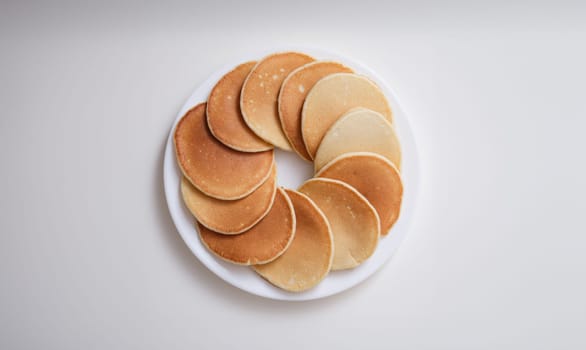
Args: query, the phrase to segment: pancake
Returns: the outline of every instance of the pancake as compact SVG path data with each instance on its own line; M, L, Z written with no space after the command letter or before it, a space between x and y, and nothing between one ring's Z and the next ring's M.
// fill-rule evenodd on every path
M181 189L184 203L200 224L213 231L225 234L237 234L249 229L257 223L267 214L271 207L276 193L276 166L274 166L271 176L258 188L249 195L240 199L227 201L213 198L206 195L197 189L184 177L182 178Z
M240 103L242 114L246 123L254 133L267 142L284 150L292 150L282 130L278 114L277 101L280 88L283 81L289 74L293 70L314 60L313 58L304 54L295 52L284 52L270 55L259 61L249 74L242 87Z
M307 95L302 111L302 120L301 124L303 139L309 154L314 158L318 147L325 133L337 119L350 110L357 107L364 107L380 113L392 124L392 113L389 105L383 93L377 85L366 77L348 73L337 73L328 76L318 81Z
M304 194L290 190L286 190L294 207L296 220L296 231L293 241L287 250L278 258L267 264L253 266L255 271L272 284L287 291L298 292L307 290L317 285L328 273L331 267L334 252L332 235L330 225L321 210Z
M325 165L335 158L345 153L354 152L372 152L382 155L394 164L399 170L401 161L401 150L399 141L392 125L379 113L363 108L359 108L351 111L345 114L333 124L324 136L320 144L315 157L314 162L315 171L317 172Z
M248 230L238 235L226 235L215 232L198 223L200 238L204 245L213 253L224 260L241 265L247 265L271 262L285 252L291 243L295 234L295 228L296 224L294 210L290 200L283 190L278 188L272 207L266 216L257 224Z
M214 87L209 95L207 107L207 122L210 130L214 137L227 146L236 150L247 152L256 152L270 150L272 146L261 139L254 133L248 127L244 121L240 109L240 94L243 83L256 62L248 62L238 66L222 77Z
M309 161L313 160L306 150L301 131L301 112L306 96L317 81L330 74L346 72L347 73L352 73L351 69L339 63L330 61L316 61L307 64L296 69L287 76L281 87L278 99L278 108L280 120L283 131L294 151L300 156Z
M306 181L298 190L310 197L321 210L329 221L333 236L334 244L334 254L332 270L350 269L359 265L373 254L377 246L380 233L380 226L378 214L368 200L356 190L345 183L337 180L322 178L316 178Z
M330 178L342 181L350 185L363 195L372 205L378 213L381 225L381 234L386 235L397 220L400 213L403 191L403 186L400 174L394 165L385 158L377 154L365 152L357 152L355 153L347 153L335 159L322 168L322 170L315 175L318 177Z
M265 182L270 175L274 160L274 154L273 150L255 153L245 153L234 150L224 145L215 139L208 129L205 115L206 103L201 103L187 112L177 124L174 134L174 141L177 161L184 175L197 189L209 196L219 199L232 200L241 198L249 194Z

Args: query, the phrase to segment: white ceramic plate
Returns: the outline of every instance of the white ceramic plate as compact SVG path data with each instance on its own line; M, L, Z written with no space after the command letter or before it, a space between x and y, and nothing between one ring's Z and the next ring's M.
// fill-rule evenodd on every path
M168 206L173 220L180 234L195 256L209 269L225 281L247 292L267 298L282 300L308 300L326 297L346 290L360 283L379 269L395 252L408 231L409 223L413 215L419 182L418 154L408 120L401 107L395 94L379 76L362 64L342 56L314 48L289 47L270 50L240 57L214 73L195 90L179 112L169 135L164 157L164 185ZM388 236L382 238L374 254L364 263L355 269L331 272L319 285L308 291L300 293L292 293L281 290L273 286L260 277L248 267L234 265L217 258L204 247L199 239L193 217L184 206L180 193L180 181L181 173L176 163L172 138L176 123L187 111L198 103L206 101L209 93L217 81L226 73L242 62L253 60L257 60L270 53L287 50L293 50L307 53L318 59L328 59L342 62L356 71L372 79L382 88L390 103L394 114L394 123L401 142L403 154L402 173L404 184L404 194L401 215ZM294 189L304 180L312 176L312 164L303 161L293 153L276 151L279 185Z

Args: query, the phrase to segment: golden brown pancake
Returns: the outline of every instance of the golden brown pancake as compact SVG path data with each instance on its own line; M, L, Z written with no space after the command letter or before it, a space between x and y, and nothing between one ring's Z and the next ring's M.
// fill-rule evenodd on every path
M213 253L223 259L237 264L246 265L267 263L275 259L285 252L293 240L296 224L294 210L290 200L282 189L277 189L275 199L269 213L257 224L248 230L238 235L225 235L210 230L200 224L198 225L201 242Z
M317 172L326 164L335 158L345 153L356 152L370 152L382 155L394 164L399 170L401 161L401 150L399 141L392 125L379 113L368 109L360 108L348 112L338 119L328 130L324 136L320 144L314 160L315 173Z
M335 159L322 168L322 170L315 175L318 177L330 178L342 181L353 187L367 199L377 211L379 215L381 226L381 234L386 235L397 220L400 213L403 191L402 181L399 172L394 165L385 158L375 153L359 152L345 154Z
M214 198L206 195L197 189L184 177L182 178L181 189L184 203L200 224L213 231L224 234L237 234L249 229L257 223L267 214L271 207L276 193L276 166L273 166L273 170L271 176L258 188L249 195L240 199L227 201Z
M207 120L209 128L215 138L227 146L236 150L247 152L256 152L270 150L272 146L261 139L246 125L240 111L240 94L244 81L253 67L257 63L253 61L242 64L238 66L221 78L212 90L208 99L207 110Z
M392 124L392 113L389 105L383 93L377 85L366 77L349 73L337 73L328 76L318 81L307 95L302 111L302 120L301 124L303 139L309 154L314 158L318 147L324 135L334 122L345 113L356 107L364 107L380 113Z
M294 151L308 161L313 160L306 150L301 131L301 112L306 96L317 81L328 75L336 73L352 73L351 69L339 63L330 61L315 61L300 67L291 72L283 82L278 99L278 105L280 121L283 131Z
M278 258L267 264L253 266L255 271L272 284L287 291L298 292L304 291L317 285L328 273L331 267L333 256L333 239L329 223L320 209L305 195L295 191L287 190L295 211L296 223L296 231L293 241L287 250Z
M274 161L274 154L273 150L263 152L251 153L239 152L224 145L213 137L208 128L205 115L206 103L201 103L187 112L177 124L174 134L174 142L178 163L185 177L199 190L209 196L219 199L230 200L239 199L249 194L266 181L270 174Z
M282 130L278 114L277 101L280 88L283 81L291 71L314 60L313 58L304 54L295 52L284 52L270 55L259 61L249 74L242 87L240 103L242 114L246 123L254 133L267 142L284 150L292 150Z
M347 184L337 180L322 178L316 178L306 181L298 190L307 195L322 210L329 222L333 234L334 244L334 255L332 270L350 269L359 265L373 254L377 246L380 233L380 224L377 212L364 196Z

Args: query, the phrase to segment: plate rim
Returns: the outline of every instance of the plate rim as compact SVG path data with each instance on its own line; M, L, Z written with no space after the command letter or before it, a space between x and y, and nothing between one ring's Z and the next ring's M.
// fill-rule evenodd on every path
M225 282L248 293L270 299L289 301L302 301L320 299L343 292L361 283L382 268L394 255L408 232L416 206L420 184L419 155L410 123L396 94L380 76L367 66L356 60L329 50L308 46L284 46L245 53L237 60L231 60L208 76L203 82L197 85L177 114L170 129L165 146L163 165L163 183L167 205L175 227L185 243L204 266ZM379 252L377 261L373 259L377 252L361 266L351 270L333 272L316 287L307 291L299 293L287 292L271 285L259 276L255 275L259 282L256 288L234 278L223 264L229 264L207 252L202 252L203 245L199 240L199 236L193 218L184 206L179 191L180 172L176 163L173 141L173 135L177 122L188 110L197 104L206 100L210 90L221 77L240 63L259 59L269 54L286 51L297 51L309 54L319 59L334 60L339 61L372 80L379 86L389 101L393 112L394 124L398 124L397 132L399 136L403 153L402 176L404 184L403 203L400 216L391 233L380 240L377 250L384 244L389 251ZM336 287L324 288L324 283L337 273L336 281L342 280ZM185 218L186 214L192 222L190 231L185 226ZM232 265L236 268L246 269L248 267ZM202 95L206 96L205 100L198 99ZM351 278L338 277L342 274Z

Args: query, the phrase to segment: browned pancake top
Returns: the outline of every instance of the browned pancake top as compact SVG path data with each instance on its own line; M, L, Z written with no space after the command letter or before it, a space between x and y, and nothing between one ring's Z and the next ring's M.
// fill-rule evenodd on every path
M272 207L266 216L257 224L248 230L238 235L225 235L214 232L199 224L198 228L202 242L214 253L220 257L228 261L239 264L246 265L270 262L276 258L285 251L290 244L295 233L295 217L293 207L289 199L282 189L278 189Z
M283 81L291 71L314 60L309 56L301 53L293 52L284 52L268 56L261 60L251 71L242 88L240 104L242 113L247 125L260 137L264 140L278 147L289 151L291 148L282 130L278 114L277 100L280 88Z
M244 82L249 73L257 62L251 61L240 65L222 77L212 90L208 99L207 110L207 119L210 130L217 139L229 147L240 151L251 152L255 152L268 150L273 147L258 137L245 123L240 110L240 93Z
M271 208L276 192L276 166L273 166L271 177L249 195L240 199L234 200L222 200L210 197L198 190L184 177L182 178L181 187L183 199L187 207L197 220L201 224L214 231L225 234L237 234L249 229L253 226L265 216Z
M205 113L206 103L201 103L186 113L176 126L174 137L176 155L183 174L194 186L207 195L220 199L236 199L244 197L260 186L269 176L274 160L273 150L256 153L247 153L234 150L224 145L213 137L207 126Z
M403 187L401 177L396 167L385 158L377 154L365 152L359 152L355 153L350 153L340 156L329 163L315 176L340 180L352 186L368 199L368 200L378 212L381 224L381 234L386 235L397 220L400 213L403 191Z

